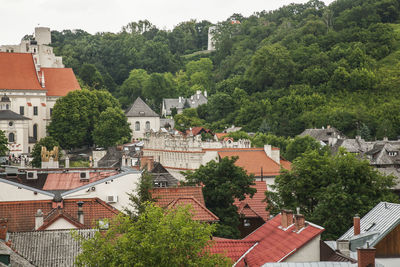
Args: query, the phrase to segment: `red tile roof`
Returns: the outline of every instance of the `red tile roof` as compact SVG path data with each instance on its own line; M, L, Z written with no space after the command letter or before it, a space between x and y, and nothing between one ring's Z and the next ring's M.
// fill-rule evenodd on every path
M218 139L219 140L220 140L224 137L228 135L228 133L215 133L215 134Z
M0 52L0 88L14 90L47 90L47 96L64 96L71 91L81 89L77 80L71 68L41 68L41 71L37 74L32 54L26 53L10 53ZM38 79L42 77L42 72L44 72L45 88L42 87Z
M256 241L251 241L237 240L227 239L223 238L213 237L212 244L208 249L213 254L219 254L224 255L232 260L232 264L238 261L242 255L243 255L257 243Z
M19 90L21 89L44 90L41 86L38 79L35 68L33 60L32 54L24 53L10 53L0 52L0 88L5 89Z
M45 82L45 87L47 90L47 96L63 96L67 95L71 91L82 89L81 88L78 82L72 69L70 68L41 68L41 72L44 72ZM40 76L41 78L41 73Z
M194 136L195 136L199 134L203 131L206 133L210 133L211 131L211 130L201 127L193 127L192 130L188 129L190 130L186 130L186 134L189 135L190 133L191 131Z
M81 181L79 172L61 173L49 173L47 177L46 181L42 189L43 190L71 190L90 183L106 178L110 176L118 174L118 172L114 171L104 171L102 172L91 172L90 177L88 181Z
M56 207L56 203L51 200L24 201L0 202L0 218L6 218L8 222L7 225L9 232L31 231L35 229L35 215L38 209L41 209L44 214L44 223L48 225L57 215L62 213L67 217L77 222L78 221L77 212L78 210L77 201L83 201L84 224L85 228L91 228L95 226L96 221L106 218L111 218L120 212L103 201L97 198L86 198L84 199L69 199L63 200L61 209Z
M239 214L243 214L246 218L255 217L261 217L266 222L269 218L269 214L266 210L268 204L264 201L265 197L265 191L267 191L267 185L265 181L255 181L255 186L251 186L257 190L253 197L247 196L244 200L240 201L236 198L234 203L238 208Z
M180 197L171 202L168 206L168 208L174 208L178 206L185 206L190 205L192 209L193 213L193 220L195 220L207 222L214 222L219 221L219 218L209 210L202 204L196 199L193 197Z
M257 241L259 242L257 246L244 257L249 266L260 266L267 262L277 262L283 260L295 252L324 231L323 228L313 224L308 223L305 228L301 229L298 233L295 230L294 224L285 231L279 227L281 222L281 216L280 214L264 224L242 240L247 241Z
M165 207L178 198L185 197L193 197L197 200L205 207L205 203L202 191L202 187L195 186L197 187L181 187L159 188L154 188L152 191L152 197L157 200L156 204L162 207Z
M281 167L285 168L289 166L290 163L286 161L281 165L276 162L269 157L268 157L263 148L254 148L252 149L238 149L229 151L219 151L218 153L221 158L227 157L231 157L235 156L239 157L235 164L245 169L249 173L253 174L258 177L262 175L265 176L275 176L280 174Z

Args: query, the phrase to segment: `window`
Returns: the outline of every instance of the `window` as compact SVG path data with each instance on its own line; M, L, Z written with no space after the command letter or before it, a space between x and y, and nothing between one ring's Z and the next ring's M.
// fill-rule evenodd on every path
M137 121L135 123L135 131L140 131L140 123L141 122Z
M33 115L37 116L38 114L38 108L39 107L35 106L33 108Z
M13 126L13 122L11 120L9 123L9 126Z
M15 142L15 137L14 133L10 133L9 136L8 140L9 139L8 141L11 142Z
M20 115L24 115L24 106L20 106Z
M53 108L50 108L50 116L52 116Z
M148 121L146 121L145 128L146 130L150 130L150 122Z
M34 124L33 127L33 137L36 141L38 136L38 133L37 135L38 129L38 128L37 124Z

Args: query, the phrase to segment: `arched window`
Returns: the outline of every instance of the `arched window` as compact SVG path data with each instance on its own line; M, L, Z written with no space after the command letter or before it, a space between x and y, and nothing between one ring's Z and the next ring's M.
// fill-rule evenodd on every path
M11 142L15 142L15 137L14 133L9 133L8 139L10 139L7 141Z
M36 141L37 140L38 134L38 128L37 124L34 124L33 127L33 137Z
M146 121L145 128L146 130L150 130L150 122L148 121Z
M135 123L135 131L140 131L140 123L141 122L137 121Z

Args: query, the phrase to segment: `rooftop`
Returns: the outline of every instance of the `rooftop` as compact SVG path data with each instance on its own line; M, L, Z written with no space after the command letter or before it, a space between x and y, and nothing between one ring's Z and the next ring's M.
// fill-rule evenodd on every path
M247 196L244 200L240 201L236 198L234 203L238 208L238 212L246 217L261 217L266 222L269 218L269 214L266 210L268 204L264 201L265 197L265 191L267 191L267 185L265 181L255 181L255 186L251 186L257 190L253 197Z
M174 208L180 206L185 206L190 205L192 209L193 213L193 220L208 222L214 222L219 221L219 218L209 210L195 198L193 197L180 197L172 201L168 206L168 208Z
M155 112L139 97L134 101L134 102L132 105L125 113L127 117L159 117L159 115Z
M41 72L45 73L44 74L45 80L45 87L47 91L47 96L63 96L67 95L71 91L82 89L81 88L78 82L72 69L70 68L41 68Z
M205 203L202 191L202 187L194 186L192 187L182 187L160 188L154 188L152 191L152 197L158 202L156 202L158 206L164 207L168 206L170 203L179 198L184 197L194 197L200 203L205 207Z

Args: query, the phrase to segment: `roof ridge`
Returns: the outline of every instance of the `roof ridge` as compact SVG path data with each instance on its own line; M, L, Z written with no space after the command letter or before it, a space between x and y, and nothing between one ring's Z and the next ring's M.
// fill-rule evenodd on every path
M210 216L219 221L219 218L199 201L193 196L184 196L182 197L178 197L167 206L173 205L171 206L173 206L177 203L179 199L191 199L197 203L203 210L207 212Z

